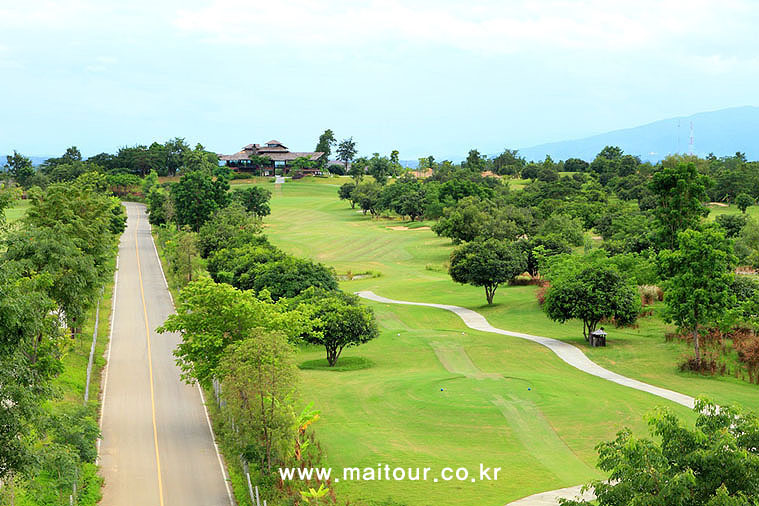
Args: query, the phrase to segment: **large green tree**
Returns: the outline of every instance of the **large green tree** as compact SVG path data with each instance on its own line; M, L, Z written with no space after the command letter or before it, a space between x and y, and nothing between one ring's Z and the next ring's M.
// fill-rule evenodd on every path
M321 152L325 154L320 161L322 167L326 166L330 156L332 148L336 142L335 135L331 129L326 129L320 136L316 145L315 152Z
M596 448L599 454L598 467L608 475L608 479L593 481L591 487L597 496L597 501L560 501L565 506L588 506L593 503L602 506L756 506L759 495L759 455L756 450L759 439L759 421L756 414L729 406L718 406L704 400L698 400L694 408L696 419L694 427L689 427L668 409L661 408L648 416L648 424L654 439L634 436L630 429L623 429L614 440L599 444Z
M311 289L297 299L302 301L297 308L310 318L313 326L304 336L305 341L324 346L326 351L326 358L330 367L335 366L342 352L346 347L357 346L378 337L378 329L372 309L360 304L357 296L337 291L327 292L320 290Z
M204 223L210 219L214 212L226 206L228 199L229 182L222 178L214 179L210 173L201 170L197 170L184 175L179 182L172 185L170 189L176 221L181 226L186 225L197 231Z
M219 363L228 345L247 339L254 328L259 328L271 331L281 331L292 339L306 332L309 323L299 314L290 310L283 304L276 304L258 299L252 292L238 290L227 284L218 284L207 278L202 278L183 287L177 300L176 313L169 316L163 325L158 328L158 332L180 332L182 340L174 351L184 379L189 382L198 381L205 386L210 386L212 380L221 378Z
M6 158L5 170L18 185L26 188L29 181L35 173L35 170L30 159L22 155L14 150L13 155L7 155Z
M349 163L354 159L357 152L356 144L352 137L340 141L338 145L337 152L337 159L344 163L347 171Z
M571 266L561 274L550 278L551 284L546 293L543 308L548 317L561 323L577 318L583 322L583 332L585 339L589 340L589 334L594 331L601 320L613 318L617 325L630 325L636 320L640 309L640 300L636 287L622 276L614 266L602 261L586 266Z
M673 250L676 246L678 233L690 229L698 228L702 217L708 216L708 209L703 205L708 197L707 190L711 183L711 179L707 176L700 174L694 163L679 163L673 167L665 167L654 173L649 186L655 196L657 205L654 210L659 229L659 243L664 248Z
M500 285L507 282L525 271L527 267L526 259L521 249L514 243L507 243L494 239L489 239L484 241L476 241L468 243L454 250L451 255L450 260L449 274L455 282L484 287L487 303L492 305L495 292Z
M269 204L271 197L271 193L268 189L256 186L252 186L244 189L233 189L230 194L232 200L238 202L243 205L246 211L260 218L269 215L271 211Z
M735 264L735 258L731 243L718 228L708 228L703 231L688 230L678 234L677 250L672 251L666 250L659 253L659 268L664 281L665 320L677 325L680 330L692 334L696 363L701 365L700 332L702 327L717 324L724 315L726 309L732 306L732 296L730 290L734 277L732 270Z

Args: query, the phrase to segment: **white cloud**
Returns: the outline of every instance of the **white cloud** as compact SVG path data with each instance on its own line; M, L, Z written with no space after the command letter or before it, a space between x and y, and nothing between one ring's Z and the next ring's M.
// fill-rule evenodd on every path
M314 2L307 0L213 0L201 8L179 10L174 23L179 29L218 43L274 48L278 46L320 49L326 47L351 47L383 43L432 45L493 54L503 54L541 50L588 50L597 51L658 50L664 46L676 44L687 47L690 38L735 37L735 24L747 21L736 18L735 13L748 11L755 19L757 9L743 0L726 0L719 3L702 0L676 0L672 1L644 0L636 2L589 0L583 2L566 0L508 1L489 0L472 2L412 0Z

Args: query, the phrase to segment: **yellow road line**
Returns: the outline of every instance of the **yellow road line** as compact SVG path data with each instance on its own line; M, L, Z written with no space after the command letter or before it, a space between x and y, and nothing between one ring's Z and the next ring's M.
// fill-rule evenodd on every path
M135 247L139 281L145 325L147 346L150 386L153 433L155 450L160 506L164 506L163 490L157 432L156 415L155 397L150 334L150 328L148 320L144 291L139 252L137 231L139 226L140 218L140 213L138 212L134 235L135 239Z

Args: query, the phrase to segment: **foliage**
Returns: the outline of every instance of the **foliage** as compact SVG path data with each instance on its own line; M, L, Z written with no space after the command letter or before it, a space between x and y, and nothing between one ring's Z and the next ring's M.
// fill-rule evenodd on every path
M609 479L594 481L591 485L599 506L638 505L679 506L752 506L759 495L759 456L755 450L759 437L759 422L756 415L731 406L719 406L704 400L698 400L694 408L697 417L694 428L686 427L677 416L667 409L660 408L648 416L648 424L656 440L637 437L628 429L621 430L614 440L601 443L596 447L599 455L598 467L609 474ZM590 505L592 503L561 500L561 504L568 506Z
M515 243L508 244L492 238L482 241L469 242L451 252L449 274L455 282L484 287L487 303L492 305L494 295L499 285L507 282L526 270L526 259L520 247Z
M365 343L377 337L379 333L373 311L369 308L360 304L357 296L335 291L327 292L310 288L296 299L300 304L296 307L312 321L312 328L303 335L305 341L310 343L324 346L326 350L326 358L330 368L335 366L344 348L354 346Z
M258 292L266 290L275 301L283 297L288 298L294 297L310 287L320 288L326 290L337 290L338 286L333 269L306 259L288 256L280 260L264 263L258 268L252 281L252 289Z
M659 243L663 248L674 249L677 245L678 233L690 229L698 228L700 219L709 213L702 203L708 198L707 190L711 182L710 178L699 173L694 163L680 163L674 167L665 167L654 173L649 187L657 198L657 206L654 210L659 229Z
M726 237L730 238L734 238L738 236L745 225L747 224L748 220L747 216L743 214L739 215L735 214L723 214L716 217L715 222L722 227L725 232Z
M212 278L217 282L230 284L237 288L246 290L253 289L256 277L262 265L268 262L275 262L285 258L285 254L281 251L268 243L265 236L261 235L256 236L247 241L243 240L244 236L235 236L228 247L213 252L208 259L207 269Z
M356 184L352 182L347 182L339 187L338 192L339 198L342 200L347 200L351 203L351 208L355 208L355 204L356 202L353 198L353 193L356 187Z
M551 278L551 284L546 293L543 309L548 317L561 323L577 318L583 322L583 335L587 341L591 332L595 331L598 324L604 319L613 319L616 324L620 326L633 324L637 318L640 308L640 301L636 288L623 278L614 266L600 262L585 266L570 265L562 274L554 274Z
M450 237L455 244L481 239L515 240L531 230L533 223L533 218L529 210L509 205L498 205L494 202L489 200L481 200L476 197L465 197L454 206L446 208L443 216L431 229L440 236Z
M751 196L745 193L741 193L736 196L735 201L736 205L741 211L741 212L745 214L748 207L755 204L755 200Z
M256 186L252 186L244 189L233 189L230 195L232 201L239 202L244 207L246 211L260 218L270 214L270 210L269 201L271 197L271 193L268 189Z
M337 159L344 163L347 171L350 162L354 159L357 152L356 144L352 137L350 137L339 142L337 150Z
M184 380L191 383L196 380L208 388L213 379L218 379L222 376L219 367L222 356L229 345L247 339L255 328L282 332L293 340L308 329L308 322L298 313L290 310L282 303L261 300L249 291L242 291L226 284L218 284L207 278L200 278L182 289L177 301L176 313L169 316L163 325L158 328L158 332L180 332L182 340L174 352Z
M29 181L35 173L35 170L30 159L22 155L14 150L13 155L7 155L4 168L8 175L10 175L17 184L25 188L28 187Z
M197 231L203 223L209 220L215 211L222 208L227 204L229 184L225 179L215 179L208 173L201 170L197 170L184 175L179 182L172 185L170 189L176 221L180 226L189 225L193 231Z
M664 279L665 301L666 309L664 315L665 320L675 324L683 331L690 332L692 336L696 361L701 360L699 337L701 327L718 323L723 316L725 309L733 305L730 290L734 277L732 271L735 261L731 243L720 230L709 228L701 232L690 230L678 234L678 249L674 251L662 251L659 255L659 265L661 274Z
M573 246L579 246L583 244L583 229L581 220L578 218L573 218L568 215L560 213L554 213L540 226L539 233L544 236L549 236L554 234Z
M294 350L284 333L257 328L248 330L244 339L229 346L221 358L219 366L223 386L221 396L225 403L224 410L235 423L234 442L239 454L249 461L258 463L268 471L285 462L295 438L296 419L290 401L297 379L297 369L294 363Z
M374 215L378 214L379 210L379 202L381 190L381 186L378 183L370 181L365 181L357 184L352 194L352 198L359 206L366 215L367 211Z
M262 230L260 220L248 213L241 204L235 202L215 212L212 218L201 226L197 234L199 254L207 259L213 252L228 248L242 247L245 243L257 241Z
M336 143L336 139L332 130L327 128L320 136L314 152L320 152L325 153L321 160L323 165L327 163L331 154L332 146Z

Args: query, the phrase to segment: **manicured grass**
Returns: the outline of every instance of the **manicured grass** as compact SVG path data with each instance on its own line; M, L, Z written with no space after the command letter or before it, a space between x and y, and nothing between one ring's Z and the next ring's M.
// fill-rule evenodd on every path
M382 337L361 347L344 351L345 357L365 357L375 362L371 368L334 374L330 371L302 370L302 401L314 401L323 418L314 426L331 466L422 466L438 470L444 466L478 468L479 463L504 468L500 481L489 483L366 482L337 484L338 495L354 502L393 498L403 504L502 504L531 493L576 484L597 476L594 445L611 437L625 425L644 432L643 415L655 406L665 405L691 420L691 412L659 398L601 380L571 368L542 346L519 339L471 331L454 315L442 310L370 303L377 313ZM447 275L446 264L453 246L427 229L395 230L388 227L409 224L389 219L371 219L336 197L342 177L325 180L307 178L282 184L272 196L272 215L265 220L266 232L272 242L290 253L310 257L334 267L339 273L374 271L382 276L342 282L344 291L370 290L395 299L456 304L480 311L497 327L567 340L583 348L593 360L617 372L691 395L708 394L720 403L739 402L748 406L759 406L759 388L730 378L710 378L678 373L677 364L688 348L681 343L664 341L665 326L656 318L643 319L637 329L609 329L609 348L586 349L579 324L559 325L547 319L538 307L533 286L499 288L494 306L486 306L482 289L454 284ZM312 348L300 351L299 362L323 358L324 351Z
M6 221L9 223L16 221L24 217L27 211L30 206L30 200L17 200L10 208L6 209L5 213Z

